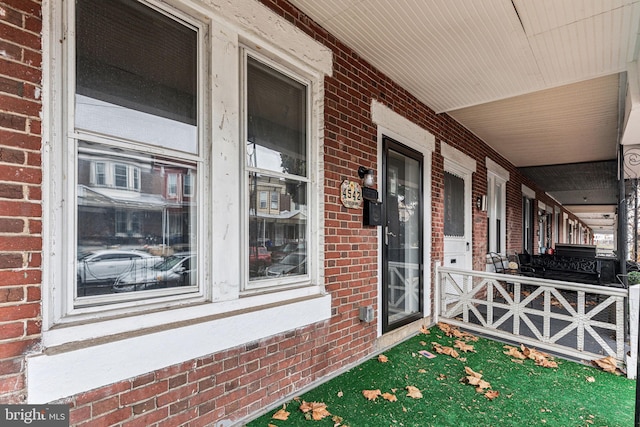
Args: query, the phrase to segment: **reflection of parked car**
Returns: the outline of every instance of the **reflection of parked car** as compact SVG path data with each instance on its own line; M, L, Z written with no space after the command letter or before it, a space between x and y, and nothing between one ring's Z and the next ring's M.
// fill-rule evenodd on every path
M79 284L106 282L113 282L119 276L130 271L139 271L156 263L161 258L152 255L146 252L131 250L100 250L92 252L84 252L78 254L77 263L77 279Z
M250 271L255 272L259 272L264 270L264 268L271 264L272 258L272 254L268 251L266 247L260 246L251 246L249 249L249 259Z
M170 287L195 285L196 279L196 256L190 253L179 253L170 256L159 262L147 269L139 271L134 271L124 274L117 279L113 286L113 292L127 292Z
M306 274L306 253L302 252L294 252L287 255L278 263L273 264L266 269L266 275L269 277L277 277L287 275L302 274Z
M279 262L285 257L289 254L295 252L305 252L306 246L304 242L300 243L287 243L277 249L273 250L271 260L272 258L272 262Z

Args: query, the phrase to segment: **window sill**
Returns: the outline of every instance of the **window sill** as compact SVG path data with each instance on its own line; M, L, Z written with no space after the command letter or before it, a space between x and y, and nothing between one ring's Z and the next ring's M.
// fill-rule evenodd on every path
M331 296L321 292L315 287L221 302L201 304L196 306L126 317L87 324L67 326L45 332L43 336L44 352L28 356L27 363L31 379L28 385L29 403L44 403L117 382L168 366L190 360L307 325L327 320L331 312Z

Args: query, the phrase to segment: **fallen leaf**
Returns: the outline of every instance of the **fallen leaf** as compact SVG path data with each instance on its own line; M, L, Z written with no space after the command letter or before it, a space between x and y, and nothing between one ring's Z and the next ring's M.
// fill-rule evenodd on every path
M383 393L381 396L386 400L392 402L396 401L398 400L396 396L394 394L388 393Z
M503 347L509 351L503 352L504 354L517 359L525 359L527 358L518 348L506 345Z
M299 408L302 412L306 414L311 413L311 418L316 421L324 418L331 415L326 408L326 404L319 402L307 402L303 401Z
M476 392L482 392L486 389L491 387L490 383L482 379L483 375L474 371L470 367L465 367L465 371L468 375L465 379L468 384L476 386Z
M388 357L382 354L381 353L378 357L378 361L382 363L385 363L389 361Z
M439 374L439 375L436 379L439 381L445 380L448 377L444 374Z
M490 400L492 400L498 397L500 393L498 392L500 391L490 390L483 395Z
M363 390L362 392L364 396L365 397L369 400L376 400L378 396L382 395L381 394L381 391L378 389L374 390Z
M437 325L438 328L448 336L450 336L452 327L451 325L442 322L438 322Z
M342 425L343 418L337 415L332 417L332 421L334 422L334 427L338 427Z
M431 333L430 332L428 328L427 329L426 325L422 325L420 329L420 332L427 335Z
M270 424L270 423L266 426L269 427L278 427L273 424Z
M454 344L454 347L459 349L462 351L467 352L472 351L470 352L475 352L474 347L471 345L465 344L467 343L459 340L456 340Z
M588 376L590 377L586 377L586 381L592 383L596 381L594 377L592 376Z
M420 369L419 368L418 373L425 373L428 372L424 369Z
M611 356L608 356L603 358L592 361L594 362L592 363L599 367L606 372L613 373L615 373L617 369L617 363L615 359Z
M424 346L428 344L424 341L420 341L420 343L423 347Z
M434 348L434 349L437 353L442 354L448 355L454 358L455 358L459 357L459 353L454 349L451 347L443 346L437 342L433 342L432 344Z
M415 399L419 399L423 397L422 393L420 391L417 387L411 386L407 386L406 388L408 392L407 395L407 397L411 397Z
M280 420L282 421L286 421L288 418L290 414L291 413L286 411L284 405L283 408L277 411L272 417L272 419Z

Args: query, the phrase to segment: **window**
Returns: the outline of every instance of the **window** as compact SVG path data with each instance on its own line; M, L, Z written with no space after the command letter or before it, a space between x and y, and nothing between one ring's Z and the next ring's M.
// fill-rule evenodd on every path
M506 254L506 189L509 178L509 172L498 164L490 159L486 157L487 177L487 221L488 225L487 234L488 243L487 247L489 252L493 252Z
M308 82L280 69L274 65L245 51L245 73L246 103L245 107L246 157L246 172L248 199L248 236L246 253L251 253L249 248L264 245L268 240L273 246L271 262L257 264L257 257L248 257L248 288L289 284L306 278L308 255L306 242L308 234L307 227L308 203L307 199L309 180L308 173ZM284 251L288 244L295 245L295 250L291 252ZM287 200L286 209L280 209L282 200ZM264 212L269 197L270 212Z
M259 209L266 210L267 208L267 204L268 192L266 191L260 191L259 194Z
M167 190L168 196L173 196L174 198L177 194L178 183L177 174L169 174L167 180Z
M203 161L198 134L199 121L198 98L199 89L198 52L202 44L202 28L167 10L160 10L141 2L112 0L76 0L75 19L74 57L68 58L70 71L68 89L74 96L70 110L73 118L66 146L77 153L76 194L75 203L67 208L75 217L76 226L67 240L68 249L75 255L121 248L146 254L145 273L133 262L122 272L103 275L96 283L85 280L94 271L101 271L98 258L93 263L77 264L78 272L75 283L73 306L77 308L119 303L171 294L188 294L199 290L197 281L178 288L178 282L156 283L151 265L173 253L197 253L198 217L199 198L177 199L179 175L196 177ZM88 180L84 171L94 164L94 180ZM175 291L165 290L175 285Z
M105 186L106 184L105 163L100 162L96 162L95 165L95 184L98 186Z
M450 236L457 237L464 236L465 232L464 215L465 210L464 197L465 192L464 183L464 179L449 172L445 171L444 176L444 184L446 197L444 205L445 220L444 229L445 236Z
M191 175L187 174L183 176L183 195L186 196L190 196L194 193L192 193L193 189L192 188L193 184L192 183L192 179Z

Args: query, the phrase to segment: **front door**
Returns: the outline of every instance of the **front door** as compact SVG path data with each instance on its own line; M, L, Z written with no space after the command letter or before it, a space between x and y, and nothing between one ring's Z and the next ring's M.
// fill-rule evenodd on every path
M444 266L465 269L472 269L472 252L471 247L472 243L471 234L471 174L467 171L452 164L445 164L444 185Z
M385 136L383 140L383 198L384 204L383 239L383 282L382 287L383 333L423 317L423 201L423 155Z

